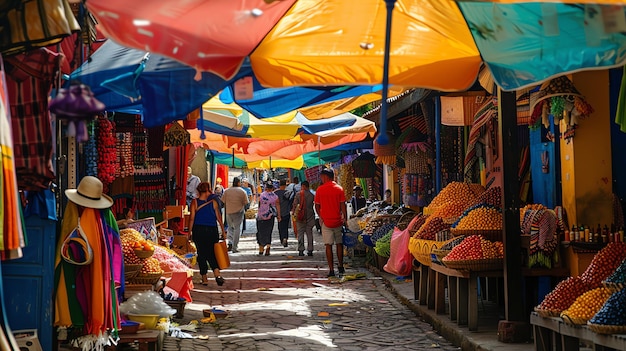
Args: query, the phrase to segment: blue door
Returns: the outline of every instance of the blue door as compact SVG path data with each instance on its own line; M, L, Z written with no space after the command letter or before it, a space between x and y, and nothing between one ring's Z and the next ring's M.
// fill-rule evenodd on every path
M26 229L28 244L24 249L22 258L2 262L2 275L4 290L5 305L9 324L12 330L31 329L37 329L39 340L43 350L53 350L52 338L53 332L52 325L54 317L53 302L54 259L56 242L56 228L57 222L49 219L42 219L37 216L26 217Z

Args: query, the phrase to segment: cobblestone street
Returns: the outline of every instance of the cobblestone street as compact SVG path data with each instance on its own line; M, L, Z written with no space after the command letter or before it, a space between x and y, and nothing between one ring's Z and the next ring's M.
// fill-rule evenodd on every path
M291 232L288 247L281 246L275 230L271 256L258 256L253 219L248 221L248 229L241 238L238 252L230 255L231 267L221 272L227 283L220 287L211 278L208 286L200 285L198 273L194 277L195 287L192 293L193 302L186 305L183 318L174 320L182 325L203 318L202 309L213 308L225 310L230 314L224 319L218 319L216 323L202 324L189 340L166 336L163 345L163 351L182 350L261 350L265 351L294 350L424 350L432 349L451 350L459 349L438 335L429 324L421 321L412 311L397 300L385 285L382 279L374 275L363 267L363 258L346 259L346 276L364 272L365 278L340 282L326 277L328 270L322 245L316 242L314 256L298 256L297 243ZM314 229L315 241L321 241L321 235Z

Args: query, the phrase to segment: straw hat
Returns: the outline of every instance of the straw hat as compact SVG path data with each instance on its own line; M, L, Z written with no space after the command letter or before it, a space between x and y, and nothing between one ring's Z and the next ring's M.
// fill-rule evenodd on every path
M101 209L110 208L113 204L113 200L107 195L102 193L103 188L103 184L98 178L91 176L84 176L79 184L77 189L69 189L65 190L66 196L73 202L84 207L90 208Z

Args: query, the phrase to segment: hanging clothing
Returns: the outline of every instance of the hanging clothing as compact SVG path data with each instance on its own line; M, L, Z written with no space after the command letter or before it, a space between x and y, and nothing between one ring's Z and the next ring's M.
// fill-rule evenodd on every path
M120 298L115 287L123 285L123 262L119 230L113 214L109 209L101 210L85 208L80 216L80 223L82 227L93 252L93 260L90 264L81 266L72 264L61 258L61 251L64 240L77 226L79 218L77 205L69 201L65 211L55 257L55 326L70 326L82 328L84 334L98 337L104 335L109 329L115 337L120 326L119 304Z
M62 56L47 49L42 48L23 54L7 57L5 62L7 87L9 97L14 143L15 163L19 188L27 190L37 190L46 189L55 178L52 168L51 158L52 150L52 138L50 118L48 107L48 99Z
M5 79L0 79L0 254L2 259L18 258L22 256L21 248L25 246L26 242L23 219L21 213L21 205L18 190L18 179L16 173L16 168L14 152L14 144L12 132L10 124L9 106L5 105L7 94L7 85Z

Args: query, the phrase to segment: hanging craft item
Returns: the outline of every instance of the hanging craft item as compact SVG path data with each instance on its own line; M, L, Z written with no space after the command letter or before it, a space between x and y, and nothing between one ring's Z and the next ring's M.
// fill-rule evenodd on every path
M378 139L374 140L373 145L374 154L376 157L375 163L378 164L396 165L396 153L395 140L392 136L388 135L389 143L385 145L380 145L377 140Z
M104 112L105 108L104 104L95 98L89 87L83 84L78 85L71 85L68 89L63 88L59 89L57 96L51 100L49 106L50 112L54 113L58 119L66 120L69 122L67 136L76 136L77 142L83 142L88 140L88 135L86 121L91 120L98 114Z
M0 50L4 56L8 56L29 51L37 47L46 47L57 43L66 37L82 29L72 12L67 0L37 0L35 1L4 1L0 7Z
M114 124L105 117L103 116L97 118L96 125L97 162L98 177L105 186L114 182L117 164L116 159L117 161L116 139L114 133Z
M174 147L187 145L191 142L190 139L190 134L177 122L173 122L170 127L165 133L164 138L164 145L168 147Z
M565 76L561 76L544 83L541 87L538 92L532 93L530 97L530 108L532 112L530 121L530 125L537 127L540 122L545 128L549 128L549 115L553 115L555 125L564 120L567 130L562 133L563 138L567 140L574 136L574 132L578 124L579 119L585 118L594 112L593 108L584 98L569 79Z
M355 178L370 178L375 176L376 171L375 156L368 152L364 152L352 161L352 165L353 173Z
M404 150L404 155L406 170L407 174L420 174L431 175L431 168L434 154L431 146L426 142L415 142L417 143L403 144L401 149Z
M527 209L524 213L521 225L523 233L530 236L530 245L528 261L528 267L531 268L537 266L548 268L552 268L553 259L553 255L557 245L557 238L556 234L557 222L557 218L554 211L549 209L541 209L537 210Z

